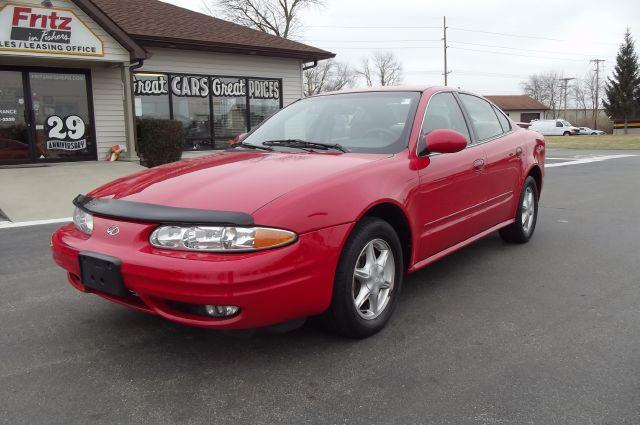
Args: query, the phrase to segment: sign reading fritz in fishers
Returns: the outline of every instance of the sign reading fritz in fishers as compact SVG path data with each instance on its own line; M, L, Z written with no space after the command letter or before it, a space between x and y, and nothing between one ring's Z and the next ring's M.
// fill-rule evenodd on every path
M70 10L57 8L47 8L35 5L21 4L9 4L0 9L0 52L20 52L59 55L104 56L102 41Z

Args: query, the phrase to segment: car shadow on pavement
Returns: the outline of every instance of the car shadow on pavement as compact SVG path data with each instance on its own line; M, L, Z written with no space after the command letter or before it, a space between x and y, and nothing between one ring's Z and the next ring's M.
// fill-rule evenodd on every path
M367 340L359 341L341 337L321 328L312 318L299 329L283 333L257 331L252 334L215 331L173 323L159 317L139 312L126 310L118 306L103 309L91 319L92 327L98 326L106 331L100 334L92 333L91 338L103 339L96 343L108 345L114 341L130 340L135 333L134 340L145 347L142 351L155 350L160 357L171 354L181 356L206 355L218 361L223 358L232 361L239 359L238 353L259 353L269 355L269 352L303 352L312 348L314 353L321 353L324 347L331 347L331 351L341 346L346 350L356 344L374 345L379 341L397 340L407 322L414 324L422 319L427 323L433 320L433 312L425 313L424 306L434 304L434 297L441 297L443 291L449 294L462 291L475 280L483 266L483 257L497 255L497 251L509 248L496 236L490 236L408 276L405 280L401 297L388 327L379 334Z

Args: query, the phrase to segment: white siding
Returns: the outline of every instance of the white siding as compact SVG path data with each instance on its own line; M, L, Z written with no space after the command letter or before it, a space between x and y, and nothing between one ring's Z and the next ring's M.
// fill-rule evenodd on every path
M521 113L520 111L508 110L503 111L506 112L511 119L516 122L520 122L521 120Z
M187 73L214 75L223 75L249 77L282 78L283 82L283 103L286 105L302 97L302 63L298 59L275 58L252 55L226 54L220 53L157 48L147 48L152 56L144 62L144 67L139 71Z
M82 56L81 58L77 56L71 56L47 54L39 54L34 55L42 58L66 58L79 60L96 61L128 62L130 57L129 52L124 48L93 20L80 9L71 0L52 0L54 7L69 9L73 11L80 19L96 36L102 40L103 44L104 56L100 57ZM33 5L39 5L40 1L32 0L14 0L8 1L4 0L0 0L0 8L8 3L18 4L23 3ZM34 56L33 53L21 52L11 52L10 56ZM47 66L43 61L42 66Z
M104 160L111 146L118 144L126 146L126 135L124 101L124 95L122 77L122 70L118 68L94 67L91 72L92 76L94 111L97 147L98 149L98 160Z

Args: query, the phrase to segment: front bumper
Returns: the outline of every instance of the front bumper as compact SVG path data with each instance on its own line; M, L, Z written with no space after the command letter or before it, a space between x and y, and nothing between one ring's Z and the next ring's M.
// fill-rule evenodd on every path
M93 234L89 237L80 232L70 223L53 233L51 242L53 259L68 272L68 280L77 290L93 293L126 306L158 315L182 324L227 330L258 328L322 313L328 308L331 299L334 276L341 248L351 225L345 224L326 228L301 235L294 244L280 248L252 253L236 253L222 254L173 251L154 248L148 242L148 238L155 225L127 222L95 217ZM116 257L122 261L121 271L124 283L133 294L127 297L117 297L86 287L81 283L78 255L82 250ZM241 307L239 314L229 318L211 318L178 310L172 307L172 302L194 304L233 305ZM121 230L117 236L107 236L106 229L116 223Z

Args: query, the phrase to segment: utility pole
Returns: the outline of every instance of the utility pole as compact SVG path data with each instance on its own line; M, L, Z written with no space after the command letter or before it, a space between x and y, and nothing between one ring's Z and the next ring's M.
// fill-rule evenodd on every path
M449 46L447 44L447 33L446 16L444 16L443 19L443 36L442 41L443 39L444 61L444 85L447 86L448 84L448 75L451 71L448 71L447 58L447 51Z
M606 61L603 59L596 59L598 58L590 60L595 64L596 81L595 88L595 108L593 116L593 128L597 130L597 120L599 113L599 100L600 80L599 76L600 68L600 63Z
M569 81L576 79L574 78L561 78L559 79L563 82L562 86L564 91L564 117L563 117L566 121L567 117L567 99L568 85Z

